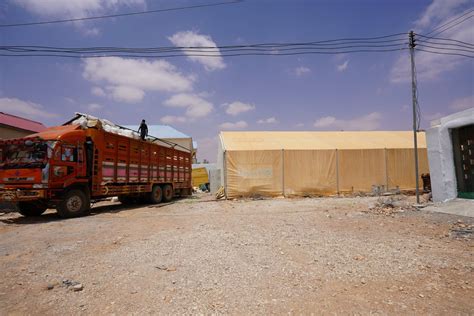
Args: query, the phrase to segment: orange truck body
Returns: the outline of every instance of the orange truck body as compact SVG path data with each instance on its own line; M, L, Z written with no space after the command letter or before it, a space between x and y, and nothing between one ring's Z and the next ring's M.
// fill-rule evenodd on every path
M161 194L176 195L186 196L192 194L191 172L191 153L184 148L157 139L145 141L108 132L100 126L84 128L80 125L71 124L49 128L42 132L22 138L5 140L0 140L0 202L5 201L18 203L22 215L40 214L42 209L71 205L73 211L74 199L65 201L75 191L80 198L76 203L88 204L83 211L65 213L65 217L72 217L84 215L90 207L90 201L116 196L121 200L136 201L144 200L153 193L157 196L151 200L156 203L162 200Z

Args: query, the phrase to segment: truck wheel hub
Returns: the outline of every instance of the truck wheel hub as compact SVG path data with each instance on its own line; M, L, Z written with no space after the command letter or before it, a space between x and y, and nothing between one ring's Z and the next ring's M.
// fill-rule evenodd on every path
M77 196L72 196L74 197L69 198L66 204L67 204L67 208L72 212L75 212L80 210L82 206L82 202L81 198Z

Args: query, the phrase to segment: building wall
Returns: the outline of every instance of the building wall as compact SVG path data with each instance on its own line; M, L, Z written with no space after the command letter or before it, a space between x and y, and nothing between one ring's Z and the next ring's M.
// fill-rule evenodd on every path
M454 160L452 139L450 130L464 126L474 124L474 108L450 115L432 123L432 127L426 131L428 153L433 201L437 202L446 201L457 197L457 184L456 180Z
M0 125L0 139L3 139L20 138L31 134L35 132L33 132L19 129L3 125Z

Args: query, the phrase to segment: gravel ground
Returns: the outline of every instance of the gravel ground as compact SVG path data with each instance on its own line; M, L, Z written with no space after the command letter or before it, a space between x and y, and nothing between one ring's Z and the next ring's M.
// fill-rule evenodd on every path
M26 219L15 213L0 215L0 314L198 314L202 313L237 314L348 314L428 314L453 315L474 313L474 240L471 234L453 234L452 229L472 226L473 218L397 208L392 212L376 212L377 197L212 201L210 196L201 195L174 203L151 206L124 207L118 203L107 202L96 205L92 216L66 220L59 219L53 211L35 219Z

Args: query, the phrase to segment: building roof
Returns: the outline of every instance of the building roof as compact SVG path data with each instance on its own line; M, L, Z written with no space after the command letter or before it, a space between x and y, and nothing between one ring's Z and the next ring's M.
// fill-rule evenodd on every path
M183 133L168 125L147 125L148 127L148 133L150 136L154 136L158 138L191 138L191 137ZM139 125L124 125L124 127L137 131L138 131Z
M35 132L40 132L46 129L46 126L39 122L24 118L6 113L2 112L0 112L0 124L1 124L28 131Z
M225 150L279 150L283 149L294 150L329 149L370 149L393 148L413 148L413 132L409 131L343 131L339 132L291 131L259 131L255 132L220 132L220 139ZM417 136L419 148L426 148L425 132L419 132Z
M163 139L172 139L187 138L191 138L191 136L189 136L183 133L168 125L147 125L148 127L148 135ZM138 131L139 125L123 125L123 127L134 130L134 131ZM196 149L198 145L196 141L193 141L193 148Z

